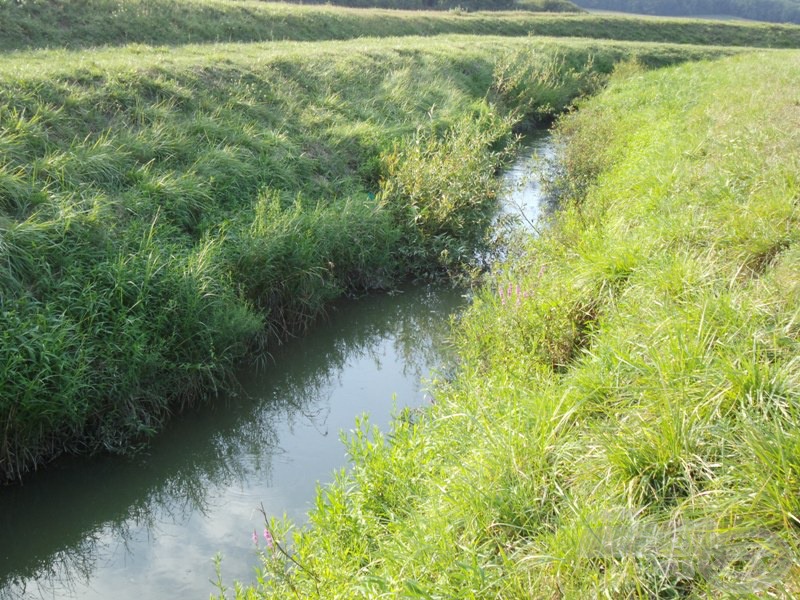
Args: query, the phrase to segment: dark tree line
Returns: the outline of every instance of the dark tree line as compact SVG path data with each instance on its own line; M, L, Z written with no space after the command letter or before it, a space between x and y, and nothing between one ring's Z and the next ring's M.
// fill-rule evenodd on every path
M725 15L763 21L800 23L800 0L574 0L575 4L585 8L609 10L657 15L671 16Z
M407 10L446 10L458 8L473 11L519 10L554 12L572 12L578 10L570 0L433 0L287 0L287 1L304 4L320 4L327 3L342 6L361 8L383 8Z

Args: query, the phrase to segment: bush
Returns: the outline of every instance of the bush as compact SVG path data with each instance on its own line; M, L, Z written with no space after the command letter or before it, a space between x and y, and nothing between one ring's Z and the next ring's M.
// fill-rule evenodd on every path
M499 116L487 107L477 119L470 117L460 120L440 136L431 131L419 130L383 156L385 175L381 183L381 203L391 214L402 233L400 254L408 272L417 272L421 269L451 270L460 265L474 263L486 243L486 231L496 212L500 182L495 174L513 153L513 144L509 144L513 120Z

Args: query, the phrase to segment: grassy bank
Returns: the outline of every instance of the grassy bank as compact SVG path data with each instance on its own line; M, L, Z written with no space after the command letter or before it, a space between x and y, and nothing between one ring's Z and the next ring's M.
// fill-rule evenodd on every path
M454 380L437 384L434 404L423 413L403 414L384 435L361 421L347 443L354 467L321 493L307 528L287 538L286 524L273 519L268 527L280 546L262 543L264 574L256 587L237 591L235 597L370 598L564 598L797 597L798 588L800 413L800 206L800 142L796 91L800 82L800 60L795 52L743 56L644 73L633 64L619 70L610 87L562 122L561 132L569 141L563 186L572 196L542 239L530 241L496 274L457 329L461 366Z
M456 38L375 40L343 43L194 46L177 51L139 47L81 52L60 51L16 54L0 63L0 265L0 382L0 476L11 479L62 452L123 451L157 431L169 414L227 387L235 362L308 325L339 294L389 286L399 279L454 269L472 256L496 199L495 171L510 140L511 127L554 115L580 94L595 87L616 62L634 56L655 64L708 56L708 49L650 45L537 42L521 38Z
M247 0L133 0L120 3L116 0L85 0L78 2L54 2L50 0L30 0L22 3L0 2L0 51L42 48L79 48L141 44L172 46L192 43L343 40L364 37L410 36L450 34L494 35L515 37L532 35L714 45L789 48L800 47L800 27L743 23L722 23L669 19L639 19L628 17L555 13L505 12L490 13L401 11L374 9L350 9L326 6L304 6Z
M800 23L800 3L796 0L639 0L578 0L577 4L590 9L611 10L647 14L681 16L697 16L718 15L772 22L787 22Z

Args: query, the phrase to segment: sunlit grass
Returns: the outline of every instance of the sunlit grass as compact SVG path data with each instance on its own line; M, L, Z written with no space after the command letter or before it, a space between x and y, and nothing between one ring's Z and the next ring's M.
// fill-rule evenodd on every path
M48 0L0 3L0 21L3 25L0 48L4 52L41 48L86 48L137 44L174 47L189 44L213 44L235 42L254 42L343 40L367 37L432 36L447 34L494 35L513 37L540 36L570 37L671 43L792 48L800 46L800 26L786 25L602 15L562 12L564 5L560 0L531 0L525 10L510 10L503 12L471 12L470 2L463 3L466 10L437 11L425 10L395 10L265 2L257 0L85 0L78 2L53 2ZM530 12L544 5L552 12Z
M617 598L795 597L798 587L798 368L800 241L797 164L800 151L794 90L800 81L800 63L794 53L744 56L650 72L627 65L607 89L564 120L560 127L569 145L567 178L577 175L581 185L560 187L573 192L545 235L519 249L485 289L457 330L461 361L456 379L437 383L434 404L422 415L402 415L387 435L358 428L348 443L354 470L321 493L309 527L294 535L294 555L306 570L290 567L280 556L264 555L264 579L237 597L300 597ZM273 522L275 533L283 540L285 523ZM599 157L593 150L598 139L604 143Z
M122 451L152 435L172 413L229 387L235 362L309 325L336 295L392 286L399 278L463 269L479 247L501 183L494 177L513 138L509 130L554 116L580 95L594 90L615 62L633 56L654 64L732 52L674 46L541 41L505 38L446 37L250 45L187 46L177 51L146 47L84 51L47 51L15 54L0 63L0 290L4 389L0 401L0 472L12 477L61 452ZM431 169L424 186L413 187L416 168Z

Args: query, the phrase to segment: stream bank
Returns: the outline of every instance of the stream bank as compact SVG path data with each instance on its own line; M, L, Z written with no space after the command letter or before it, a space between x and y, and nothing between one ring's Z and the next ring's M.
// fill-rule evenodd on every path
M407 286L395 293L335 302L327 319L305 337L292 339L276 351L267 373L242 373L243 392L220 405L205 406L175 419L144 453L131 457L104 457L61 460L51 468L28 478L23 486L4 489L0 499L0 547L3 551L0 579L0 598L54 597L67 599L204 597L215 590L208 581L214 578L212 557L221 552L224 580L250 581L257 562L251 537L254 528L261 529L261 517L256 510L262 503L267 511L303 523L316 495L316 487L348 463L338 432L352 430L355 417L368 412L370 423L386 429L393 415L404 407L415 408L431 402L423 382L448 364L447 341L451 317L467 306L468 299L461 290L445 287ZM532 138L504 176L504 213L512 215L522 211L522 224L538 220L541 191L536 177L530 177L531 155L546 156L551 150L549 136ZM50 523L46 536L31 536L43 523Z

